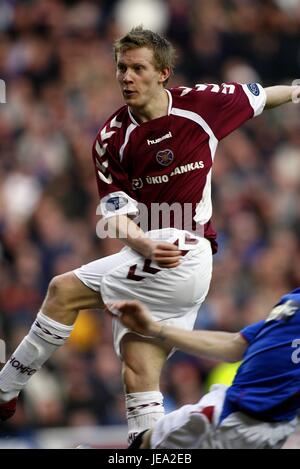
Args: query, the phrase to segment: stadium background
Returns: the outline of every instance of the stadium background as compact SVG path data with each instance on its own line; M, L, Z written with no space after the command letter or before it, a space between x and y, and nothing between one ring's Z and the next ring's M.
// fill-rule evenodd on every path
M91 156L91 145L98 128L122 102L114 77L115 71L111 48L112 42L132 25L142 23L166 34L178 50L178 64L171 85L191 85L201 82L216 83L226 81L250 82L257 81L264 85L287 84L300 77L300 0L172 0L32 1L2 0L0 4L0 78L6 81L7 103L0 105L0 336L7 341L7 358L31 326L51 278L89 261L115 252L121 245L115 240L98 240L95 233L98 198ZM217 154L213 180L214 222L219 232L220 253L215 257L214 274L210 292L197 321L197 326L234 331L251 322L261 319L282 293L300 284L300 107L290 104L262 115L228 137L220 146ZM110 320L100 310L81 313L69 344L58 351L38 375L33 378L23 394L15 417L0 427L0 447L46 446L39 439L49 428L66 427L61 433L55 432L57 445L63 445L63 437L74 432L74 442L87 439L97 446L112 447L125 441L125 416L119 364L112 347ZM217 367L217 363L177 353L167 364L162 381L167 410L198 399L206 390L210 382L228 377L230 370ZM94 426L106 426L104 433Z

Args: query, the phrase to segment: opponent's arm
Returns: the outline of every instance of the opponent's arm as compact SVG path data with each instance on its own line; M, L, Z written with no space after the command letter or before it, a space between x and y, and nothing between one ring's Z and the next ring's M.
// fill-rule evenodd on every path
M266 95L267 97L266 102L265 109L270 109L292 101L299 102L300 94L300 86L273 86L271 87L265 88Z
M248 345L244 338L238 333L231 333L219 331L196 330L192 331L187 331L179 329L175 327L167 326L160 326L156 336L165 341L168 345L176 347L185 352L202 357L229 362L235 362L241 360ZM154 323L158 326L160 324Z
M201 357L205 357L224 361L233 362L241 360L248 345L245 339L238 333L230 333L218 331L204 331L198 330L192 331L188 331L174 327L160 324L152 320L149 310L140 302L136 301L123 301L115 302L107 306L110 311L117 316L124 326L136 332L146 336L156 337L163 341L169 346L176 347L184 351Z
M164 242L156 242L146 237L146 234L137 226L135 222L125 215L118 215L108 219L108 229L111 236L119 238L128 246L141 254L146 258L150 259L157 263L160 267L171 268L177 267L179 265L182 254L178 247L170 243Z

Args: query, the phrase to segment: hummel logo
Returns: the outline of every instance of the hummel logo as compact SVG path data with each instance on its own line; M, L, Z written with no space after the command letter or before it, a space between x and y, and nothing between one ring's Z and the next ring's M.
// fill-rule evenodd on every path
M156 144L166 139L172 138L172 134L173 133L169 132L168 133L160 138L158 138L154 140L147 139L148 146L149 145Z

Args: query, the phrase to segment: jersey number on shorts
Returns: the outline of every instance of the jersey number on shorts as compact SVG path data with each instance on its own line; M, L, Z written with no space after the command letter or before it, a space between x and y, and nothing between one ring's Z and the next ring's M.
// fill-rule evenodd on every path
M137 264L133 264L129 269L127 276L128 279L136 281L140 281L144 279L146 277L139 275L135 273L137 268ZM146 259L143 266L142 272L153 274L153 275L162 270L150 266L152 261L150 259ZM188 244L197 244L198 240L195 238L190 237L189 235L185 235L185 243ZM181 250L182 256L184 256L187 254L188 250ZM173 244L177 246L179 245L179 240L176 240Z
M128 279L136 281L140 281L144 279L146 277L139 275L138 275L135 273L137 268L137 264L133 265L129 268L129 270L127 276ZM154 275L155 274L161 270L150 266L152 261L150 259L146 259L143 266L142 272L144 272L149 273Z

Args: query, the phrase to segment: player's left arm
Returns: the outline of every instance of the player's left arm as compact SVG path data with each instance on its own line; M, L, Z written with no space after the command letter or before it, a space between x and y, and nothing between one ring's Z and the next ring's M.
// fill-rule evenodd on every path
M265 109L271 109L280 105L294 101L295 102L299 102L300 98L300 86L274 86L265 88L266 98L266 102Z

